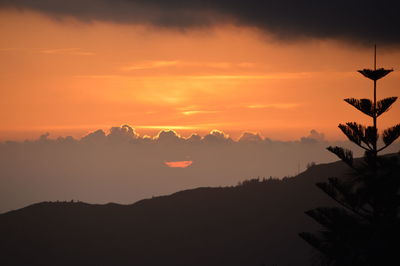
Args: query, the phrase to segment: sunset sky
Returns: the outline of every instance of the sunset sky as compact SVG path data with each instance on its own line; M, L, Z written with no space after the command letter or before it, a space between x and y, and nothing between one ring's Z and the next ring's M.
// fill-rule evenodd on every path
M378 83L378 97L400 96L400 42L389 28L379 36L377 28L371 28L371 39L368 38L368 30L361 28L362 23L349 25L343 33L334 20L324 24L328 32L307 26L309 22L295 22L279 17L273 22L252 20L235 9L224 11L223 6L213 6L208 0L206 7L200 12L195 4L176 9L166 9L164 15L162 2L154 1L147 5L141 1L114 1L116 9L108 7L112 1L82 1L82 9L74 9L74 4L57 4L63 1L31 1L38 4L21 1L0 1L0 141L36 138L47 131L53 137L70 135L79 138L94 130L129 124L141 135L156 135L161 129L173 129L185 137L194 132L205 134L217 128L237 139L243 131L257 132L265 137L284 140L298 139L314 129L325 134L328 139L343 139L337 123L351 121L371 122L342 100L349 97L363 98L372 97L372 82L361 76L356 70L373 67L373 43L378 43L378 67L394 68L394 72ZM399 122L400 104L394 104L392 110L383 116L378 126L387 127ZM129 14L130 2L143 8ZM96 2L102 3L92 10L84 6ZM385 13L388 24L393 16ZM361 13L354 16L359 20L364 17ZM126 12L116 4L126 5Z

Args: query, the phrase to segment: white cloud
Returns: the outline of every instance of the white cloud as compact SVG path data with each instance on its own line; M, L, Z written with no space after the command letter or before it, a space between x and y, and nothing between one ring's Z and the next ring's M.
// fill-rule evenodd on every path
M244 132L239 139L239 142L250 142L254 143L261 142L263 140L262 138L258 133L256 134L248 132Z

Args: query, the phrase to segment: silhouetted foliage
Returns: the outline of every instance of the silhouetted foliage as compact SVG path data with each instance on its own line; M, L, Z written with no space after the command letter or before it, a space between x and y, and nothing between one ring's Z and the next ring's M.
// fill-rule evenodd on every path
M237 186L239 187L252 186L263 185L268 184L272 184L279 183L284 180L288 178L289 177L285 177L281 179L275 178L274 179L271 175L269 178L265 178L259 179L261 178L255 178L246 180L239 182Z
M336 155L352 169L352 174L346 178L329 178L327 182L316 183L317 187L338 203L339 207L321 207L305 212L309 216L321 225L323 229L317 233L300 233L300 236L323 255L317 265L394 265L398 259L398 242L400 238L400 221L399 217L400 199L400 166L398 156L378 156L378 152L384 149L394 142L400 135L400 124L383 131L382 138L385 145L378 149L377 145L379 137L377 126L377 117L388 110L398 97L390 97L376 102L376 82L394 70L378 69L373 70L365 69L358 72L374 81L374 100L349 98L344 100L373 119L373 126L364 126L352 121L338 126L349 140L365 150L364 160L353 162L352 151L337 147L328 147L327 149Z
M307 163L306 168L307 170L317 165L316 164L315 162L309 162L311 163Z
M336 155L343 161L350 166L352 166L353 162L353 152L350 150L340 147L337 146L333 147L331 146L327 148L327 149Z
M371 117L375 116L374 115L374 109L373 102L369 99L363 99L348 98L343 100L345 101L353 106L365 114ZM397 99L397 97L389 97L381 100L376 103L376 113L377 117L384 113L384 112L388 111L391 106Z
M384 77L388 74L394 70L383 69L385 68L382 68L378 69L373 69L375 70L367 69L357 71L366 77L374 81L376 81Z
M394 142L400 135L400 124L397 125L391 128L387 129L383 132L383 140L386 146L382 148L379 150L381 150L384 148L385 148Z

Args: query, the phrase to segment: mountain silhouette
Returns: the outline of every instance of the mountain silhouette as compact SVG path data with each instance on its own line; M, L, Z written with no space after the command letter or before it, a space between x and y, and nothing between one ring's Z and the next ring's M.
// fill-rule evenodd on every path
M318 225L305 215L304 211L321 206L331 206L336 204L315 186L315 182L321 182L332 176L345 176L350 170L342 161L328 164L314 165L304 172L295 177L281 179L253 179L233 187L200 188L178 192L171 195L142 200L131 205L122 205L111 203L103 205L88 204L81 202L43 202L0 215L0 255L1 265L139 265L143 266L150 265L231 265L308 265L314 251L298 236L298 232L319 230Z

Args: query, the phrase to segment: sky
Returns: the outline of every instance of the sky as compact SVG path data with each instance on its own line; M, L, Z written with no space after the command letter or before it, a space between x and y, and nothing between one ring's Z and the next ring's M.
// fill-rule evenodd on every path
M372 96L372 83L355 71L373 67L373 43L378 45L378 67L395 68L394 72L378 83L378 97L398 96L400 75L396 70L400 68L400 40L397 33L398 20L394 11L398 3L389 1L385 6L374 6L368 0L361 6L352 1L337 1L325 4L313 1L301 6L297 1L164 1L117 0L53 1L10 1L0 0L0 141L34 139L47 132L55 139L59 136L81 138L93 131L129 124L141 135L156 136L160 130L171 129L188 138L193 133L205 135L215 128L237 140L245 132L259 133L263 137L279 140L297 140L313 129L323 133L328 140L344 140L337 124L349 121L371 122L343 101L344 97L367 98ZM389 113L383 115L378 124L383 128L399 123L400 106L395 104Z
M370 119L345 102L345 98L372 98L374 85L356 70L373 67L374 43L377 47L377 66L395 70L378 83L378 98L399 96L400 72L400 42L398 12L400 5L399 1L387 1L383 4L370 0L359 1L237 0L83 0L79 1L45 0L0 0L0 213L40 201L73 199L93 203L130 203L145 198L203 186L231 186L252 178L295 176L313 162L319 164L339 160L325 148L337 145L352 149L357 158L363 153L343 137L337 124L352 121L370 125ZM379 117L378 126L380 130L399 123L400 103L395 103L390 111ZM399 152L398 140L384 152Z

